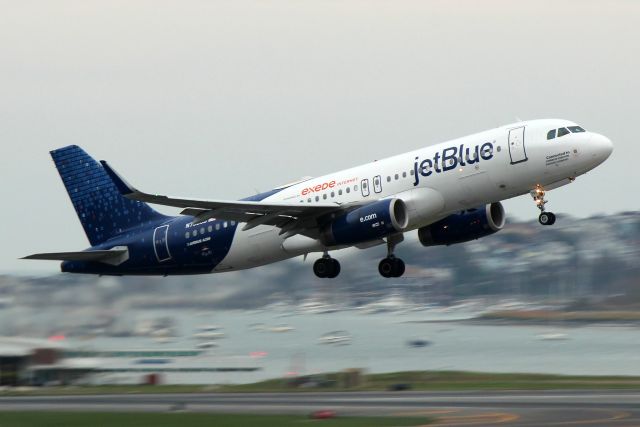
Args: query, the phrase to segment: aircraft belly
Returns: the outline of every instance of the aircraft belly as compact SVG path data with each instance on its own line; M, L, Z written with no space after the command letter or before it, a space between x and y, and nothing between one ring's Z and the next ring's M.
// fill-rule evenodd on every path
M267 264L283 260L292 257L282 249L283 237L279 235L279 229L271 226L262 225L246 231L241 231L242 225L241 223L235 234L228 254L214 270L214 272L244 269Z

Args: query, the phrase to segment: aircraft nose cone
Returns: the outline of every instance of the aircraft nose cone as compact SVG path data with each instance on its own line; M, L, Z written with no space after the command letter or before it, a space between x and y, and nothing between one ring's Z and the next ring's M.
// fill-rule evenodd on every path
M613 150L613 144L611 140L605 136L600 134L594 134L591 141L594 146L595 150L595 155L602 161L606 160L611 154Z

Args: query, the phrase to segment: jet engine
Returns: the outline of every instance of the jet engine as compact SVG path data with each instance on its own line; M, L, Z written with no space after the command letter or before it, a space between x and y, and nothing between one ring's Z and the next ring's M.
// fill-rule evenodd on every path
M351 211L334 219L322 230L321 239L326 246L339 245L352 245L382 238L405 229L408 224L408 217L406 205L401 199L394 198L377 201Z
M424 246L449 245L477 239L494 233L502 229L505 223L505 211L500 201L476 208L467 210L451 215L418 230L418 236L421 243Z

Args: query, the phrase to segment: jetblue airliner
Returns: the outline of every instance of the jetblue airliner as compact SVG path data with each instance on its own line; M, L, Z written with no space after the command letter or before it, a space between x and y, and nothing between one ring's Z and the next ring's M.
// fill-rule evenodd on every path
M546 192L569 183L604 162L612 154L613 144L605 136L585 130L569 120L547 119L515 123L323 176L292 183L237 201L190 199L145 193L130 185L104 161L96 162L78 146L69 146L52 151L52 157L91 245L84 251L34 254L25 259L60 260L62 272L107 275L168 275L214 273L246 269L316 252L323 255L312 264L315 275L321 278L335 278L340 272L340 263L329 255L331 251L353 246L362 249L386 243L387 256L379 262L379 273L385 277L398 277L404 274L405 264L394 252L406 233L415 230L423 246L450 245L484 237L500 230L505 225L505 211L500 201L529 193L540 212L539 223L551 226L557 217L546 209ZM149 203L182 208L179 216L166 216L152 209Z

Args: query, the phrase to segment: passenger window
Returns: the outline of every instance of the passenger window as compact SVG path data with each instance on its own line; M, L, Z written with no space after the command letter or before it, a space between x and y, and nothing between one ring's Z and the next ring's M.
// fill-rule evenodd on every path
M323 194L323 199L326 200L327 198L327 194L325 194L327 193Z
M551 129L547 134L547 140L550 140L555 138L556 136L556 129Z
M331 197L334 198L335 196L335 192L332 191L331 193Z
M343 193L342 189L339 189L338 191L338 195L341 196Z
M585 132L585 131L582 127L578 126L569 126L568 129L573 133L578 133Z
M194 237L197 236L197 229L194 229L192 232L192 236Z
M395 180L398 180L399 179L399 175L396 173L394 176Z
M185 234L185 238L189 239L188 238L190 237L190 233L187 231Z
M387 176L387 182L391 182L391 176Z
M312 201L311 197L310 199L309 197L307 200L308 203L311 203Z
M231 226L235 226L236 224L236 222L235 221L231 221Z
M220 223L216 223L215 228L216 230L220 230Z
M211 225L209 225L207 229L210 234L213 230L213 226Z
M205 229L206 228L202 227L200 229L200 234L204 234L205 233Z
M350 193L350 187L347 187L346 189L346 193Z
M411 174L413 177L414 173L414 170L412 170L414 169L410 170L409 174L410 172L410 176Z
M315 200L316 202L319 201L319 196L315 196Z
M569 131L565 128L559 128L558 131L557 136L560 137L564 136L565 135L569 134Z
M406 171L402 173L402 177L405 178L407 177L407 175Z

